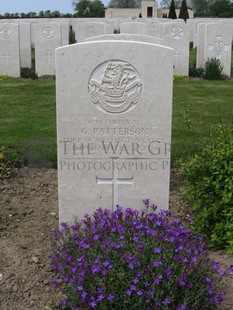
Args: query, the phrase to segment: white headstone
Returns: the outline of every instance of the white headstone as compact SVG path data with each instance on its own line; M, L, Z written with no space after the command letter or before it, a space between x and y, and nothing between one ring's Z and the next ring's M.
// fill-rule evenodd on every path
M232 39L232 29L230 24L224 23L220 23L216 24L207 24L206 27L206 33L205 38L206 36L205 51L205 60L213 58L218 58L223 66L223 70L224 74L230 76L231 70L231 61Z
M59 187L59 221L72 221L75 215L80 218L87 213L91 214L98 207L114 209L117 203L125 207L139 208L143 207L141 202L143 198L149 198L161 209L168 209L169 196L170 154L171 130L173 52L170 48L152 44L133 41L94 41L57 49L56 55L57 85L57 120Z
M21 23L19 24L20 38L20 64L21 68L31 68L32 64L31 47L31 25L28 23Z
M100 35L107 34L107 28L108 30L107 24L98 22L85 22L81 23L77 23L74 28L76 41L79 43L85 41L86 38L95 36Z
M46 24L34 24L35 40L35 48L36 72L38 76L47 75L55 75L55 48L62 46L62 37L61 24L51 23Z
M163 24L163 33L164 45L173 48L174 56L174 64L173 62L174 70L174 75L179 75L188 76L189 68L189 33L187 24L183 23L175 23L169 22Z
M127 22L125 23L121 23L120 28L120 33L138 34L147 35L147 25L146 23L134 22Z
M203 68L205 64L205 34L206 24L204 23L199 23L198 26L197 41L197 45L196 62L196 68Z
M61 23L62 33L62 39L61 46L69 45L69 33L70 27L69 23Z
M163 40L159 38L145 35L129 34L125 34L121 33L123 34L104 35L93 37L88 38L84 41L88 42L91 41L110 40L114 40L131 41L139 41L143 42L156 44L161 45L163 45Z
M19 26L15 24L5 23L7 24L0 24L0 75L6 75L16 77L20 77L20 62L19 39Z

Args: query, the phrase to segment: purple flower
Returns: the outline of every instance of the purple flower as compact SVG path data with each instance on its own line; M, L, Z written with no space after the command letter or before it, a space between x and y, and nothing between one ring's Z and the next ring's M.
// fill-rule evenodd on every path
M95 308L97 304L96 303L95 301L91 301L89 305L90 305L91 308Z
M114 293L110 293L107 297L108 302L109 301L113 301L115 297L115 294Z
M145 205L149 205L149 201L151 200L148 199L144 199L142 200Z
M170 303L170 301L167 297L163 302L162 300L162 304L167 305L171 304Z
M158 276L154 278L153 283L155 285L157 285L162 281L163 277L161 274L159 275Z
M160 247L156 247L155 249L154 247L154 253L159 254L163 251L162 250Z
M183 275L175 282L180 286L185 286L185 285L187 281L187 275Z
M83 291L83 287L84 286L80 285L78 286L73 290L77 292Z
M163 265L163 262L160 258L160 260L154 261L153 264L154 267L158 267Z
M168 279L170 279L172 276L172 272L173 274L172 269L171 267L167 267L169 268L165 269L165 273Z
M138 290L137 293L138 296L142 296L143 295L143 291L142 290Z
M67 305L68 301L68 299L66 298L64 299L60 302L60 304L62 307Z

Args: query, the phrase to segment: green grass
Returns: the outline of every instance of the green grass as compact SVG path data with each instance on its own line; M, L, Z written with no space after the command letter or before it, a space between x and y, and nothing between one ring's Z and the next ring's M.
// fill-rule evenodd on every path
M39 80L13 80L9 81L0 81L0 145L3 145L7 148L12 148L23 153L29 164L30 165L53 165L56 161L56 121L55 98L55 81Z
M23 153L29 165L34 166L56 166L56 122L55 99L55 81L49 80L18 80L12 80L0 81L0 146L17 150ZM192 81L184 80L174 81L173 119L172 142L172 163L181 158L185 159L197 152L207 143L209 134L209 127L221 123L232 123L233 117L232 101L233 95L233 80L221 81L210 81L196 80ZM191 133L185 121L186 118L191 124Z
M233 89L233 80L221 81L210 81L196 80L192 81L184 80L182 81L174 81L173 99L172 140L172 158L173 162L181 158L185 159L197 152L209 142L209 133L212 127L221 123L233 125L233 111L232 107Z

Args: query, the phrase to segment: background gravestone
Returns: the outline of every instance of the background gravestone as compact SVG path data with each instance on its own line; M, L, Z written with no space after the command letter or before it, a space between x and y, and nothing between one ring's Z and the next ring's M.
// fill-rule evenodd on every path
M122 33L122 34L103 35L94 37L87 38L85 41L87 42L91 41L108 40L116 40L133 41L139 41L143 42L156 44L163 45L163 39L162 39L155 37L145 35L129 34Z
M99 35L106 34L107 34L107 32L108 28L106 23L96 22L85 22L81 23L76 23L74 28L76 41L79 43L85 41L86 38Z
M147 35L147 25L146 23L134 22L127 22L125 23L121 23L120 28L120 32L123 33L136 34Z
M170 150L171 132L173 51L169 48L151 44L133 41L94 41L57 49L56 53L57 109L57 120L59 195L59 221L71 221L74 216L82 217L86 213L91 213L98 207L113 209L119 204L125 207L142 208L142 198L149 198L162 209L167 209L169 200Z
M206 25L205 44L205 60L213 58L216 58L221 61L221 63L223 66L223 73L229 76L230 76L231 70L231 61L232 39L232 24L224 23L220 23L216 24L208 24Z
M23 68L31 68L32 64L31 49L31 24L27 23L21 23L19 24L20 40L20 67Z
M163 26L163 35L164 45L173 48L174 52L174 60L173 64L174 68L174 75L179 75L188 76L189 70L189 30L187 24L179 22L175 23L171 22L172 23L164 23Z
M20 62L19 39L19 26L14 24L7 23L5 24L0 24L0 75L6 75L16 77L20 77Z
M61 24L53 23L45 23L43 24L34 24L35 44L35 56L36 72L38 76L47 75L55 75L55 48L62 46L62 33Z

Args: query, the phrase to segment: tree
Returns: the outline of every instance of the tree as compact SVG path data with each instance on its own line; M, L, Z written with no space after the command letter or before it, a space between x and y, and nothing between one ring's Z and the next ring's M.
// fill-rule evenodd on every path
M189 16L187 7L186 0L183 0L181 6L179 16L180 19L184 19L185 23L188 18L189 20Z
M109 4L108 5L109 8L139 8L141 5L141 0L110 0Z
M162 0L161 2L161 6L162 8L169 9L171 5L171 0ZM174 0L175 8L179 8L181 4L181 0Z
M79 0L78 2L76 1L73 2L74 9L76 12L75 16L80 17L104 17L104 12L105 8L103 4L100 0Z
M233 17L233 3L232 3L228 0L218 0L214 2L209 6L209 15L212 17L218 17L222 18L227 17Z
M205 17L209 16L209 6L211 2L211 0L192 0L192 8L194 12L194 16L197 17Z
M169 11L168 18L173 19L177 19L176 13L174 0L171 0L171 3Z
M105 14L104 13L105 8L103 4L100 0L94 0L96 1L92 1L90 5L90 13L91 17L104 17Z

